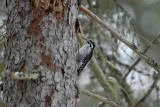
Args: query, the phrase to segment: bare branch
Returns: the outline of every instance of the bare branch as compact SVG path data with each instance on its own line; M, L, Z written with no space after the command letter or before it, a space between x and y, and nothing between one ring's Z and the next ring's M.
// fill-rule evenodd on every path
M0 27L1 30L3 27L5 27L6 23L5 21Z
M112 94L114 98L114 100L115 100L123 105L124 105L122 102L122 101L118 93L111 85L106 78L99 65L95 57L93 55L91 62L93 63L95 72L97 75L96 75L100 83L105 90L108 90L109 89ZM79 33L78 34L78 39L81 45L85 44L84 43L84 42ZM83 31L81 27L80 25L80 29L81 35L85 35L83 33Z
M40 76L41 74L39 73L43 73L40 71L48 71L48 69L42 66L39 66L37 69L30 72L12 72L9 70L8 69L3 71L4 72L1 72L0 76L0 80L1 80L6 77L10 77L11 79L15 79L19 80L30 79L28 80L32 79L35 80L41 77Z
M114 37L115 37L126 45L136 53L142 58L151 66L156 70L159 72L160 71L160 67L157 63L153 62L155 61L153 60L147 56L142 54L139 50L135 45L134 43L131 43L123 38L123 36L121 35L114 29L107 24L105 23L98 17L93 13L87 9L83 6L80 6L80 10L90 17L90 18L94 20L108 30L112 33Z
M122 73L118 70L114 64L113 64L106 58L105 57L100 51L96 50L95 51L95 52L98 56L99 57L107 64L112 68L117 75L121 77L122 75Z
M126 80L127 77L134 67L138 64L141 59L141 58L142 57L138 58L136 62L130 67L124 77L123 77L121 82ZM145 50L144 49L143 54L145 54L151 46L147 46ZM157 37L153 40L153 44L154 43L158 40L159 36Z
M154 82L151 87L147 92L135 105L135 107L139 106L141 103L145 101L147 97L151 94L152 90L155 88L158 81L160 77L160 72L158 72L158 75L156 77Z
M134 64L132 64L130 68L129 68L127 72L122 79L122 81L125 81L128 76L134 67L138 64L141 59L141 58L142 57L138 58ZM144 55L151 46L148 46L144 51L144 53L143 51Z
M81 89L79 89L80 93L86 95L90 97L101 101L106 103L107 104L111 105L113 107L118 107L116 103L115 105L115 102L112 102L105 98L105 97L92 93L87 90Z
M39 78L39 74L37 73L27 73L19 72L15 72L13 73L8 70L6 70L2 72L0 77L0 81L1 80L6 77L10 77L10 78L18 80L31 79L35 80Z

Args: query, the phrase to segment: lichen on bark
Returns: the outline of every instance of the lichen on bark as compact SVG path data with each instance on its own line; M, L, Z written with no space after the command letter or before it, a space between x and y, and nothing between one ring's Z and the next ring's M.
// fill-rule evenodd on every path
M43 106L49 107L54 106L58 107L63 106L72 107L76 105L76 101L77 91L75 86L76 84L76 49L76 39L75 24L76 18L78 11L78 5L77 0L47 0L49 4L45 4L44 0L7 0L8 16L6 28L7 28L7 41L5 44L5 62L6 66L5 69L8 69L12 72L30 72L34 70L39 68L39 66L45 67L41 71L41 77L37 80L14 80L8 77L4 80L4 87L3 96L4 106L14 106L18 107L23 106L32 107L30 106L38 107L36 106L45 107ZM60 9L62 10L57 10L53 5L57 6L61 6ZM54 3L60 3L57 5Z

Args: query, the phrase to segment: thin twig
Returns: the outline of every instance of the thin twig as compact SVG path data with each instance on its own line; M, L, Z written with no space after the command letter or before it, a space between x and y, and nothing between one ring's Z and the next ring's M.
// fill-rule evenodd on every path
M97 56L99 57L107 64L113 69L114 69L115 74L116 72L121 78L122 75L120 71L106 58L104 56L100 51L96 50L95 51L94 50L95 54L99 55ZM126 90L122 87L121 87L126 95L127 98L125 99L130 99L128 100L129 102L129 103L133 104L132 100L130 100L131 99L129 95ZM79 40L81 45L85 44L84 43L84 41L81 39L80 38L78 34L78 40ZM84 35L83 31L80 25L80 27L81 35L85 36ZM120 86L118 82L115 84L118 84ZM96 64L95 62L94 65ZM94 59L94 58L93 57L93 59ZM103 73L103 75L104 75L104 74ZM101 76L101 78L102 78L102 77ZM106 78L106 77L105 76L105 78ZM83 43L82 43L82 42L83 42Z
M94 51L98 56L99 57L105 62L105 63L111 67L114 71L111 72L117 75L114 76L119 80L121 79L122 75L122 74L116 67L116 66L109 61L107 57L106 59L104 55L101 51L96 50ZM133 105L133 100L131 100L131 98L127 91L126 90L126 89L121 86L121 88L123 91L125 95L127 101L129 102L127 103ZM111 41L111 40L109 40L107 36L101 31L101 28L100 30L98 26L96 22L95 24L95 21L93 21L97 29L99 29L101 34L102 34L102 35L107 41ZM128 54L127 54L125 50L120 47L124 52L125 53L132 59L135 59L132 57ZM121 85L117 82L117 83L119 86ZM117 46L119 45L116 43L113 44L118 45ZM129 68L129 66L125 66L128 68ZM112 43L112 44L114 43L110 42Z
M122 81L125 81L128 76L134 67L138 64L141 59L141 58L142 57L138 58L134 64L132 64L130 68L129 68L127 72L122 79ZM144 55L151 46L148 46L144 51L144 53L143 51Z
M4 36L1 40L0 38L0 45L5 42L6 38Z
M116 74L121 77L122 75L122 73L118 70L114 64L113 64L106 58L105 57L100 51L96 50L95 49L95 53L99 56L97 57L100 57L101 61L102 60L113 69Z
M31 79L35 80L39 78L39 74L37 73L27 73L19 72L15 72L13 73L8 70L4 70L6 71L1 72L0 80L1 80L6 77L10 77L10 78L18 80Z
M121 99L118 93L117 92L111 85L106 78L99 65L98 64L98 63L95 57L93 55L91 62L93 63L95 72L97 75L96 75L99 81L103 88L107 91L109 89L110 90L112 95L113 95L115 101L119 102L119 103L123 104ZM82 46L84 43L84 41L81 37L79 33L78 34L77 36L80 43ZM81 27L80 25L80 30L82 36L83 34L84 36L83 31Z
M150 95L152 91L155 87L160 77L160 72L158 72L158 75L156 77L154 82L151 87L147 92L135 105L135 107L136 107L146 100L146 98Z
M125 50L120 46L119 45L117 42L113 42L109 39L111 38L108 38L98 26L96 22L95 24L95 21L93 21L96 27L96 29L100 29L99 30L102 35L105 40L106 38L106 41L109 41L113 46L115 44L118 48L118 45L120 49L133 60L135 59L127 53L126 50Z
M1 30L6 24L6 22L4 22L0 27Z
M160 48L155 45L154 42L149 41L145 36L143 36L135 31L135 30L132 29L127 27L127 25L119 23L119 22L117 22L119 26L120 24L122 26L129 31L133 32L134 34L138 36L145 41L151 46L160 51ZM112 22L113 23L114 23L113 19ZM108 20L107 19L107 21L108 21Z
M0 74L0 81L4 79L6 77L10 77L12 79L23 80L25 79L32 80L30 79L35 80L39 78L40 78L41 73L40 75L40 73L43 71L47 71L48 73L48 69L42 66L39 66L38 68L32 71L28 72L13 72L7 69L6 69L2 72Z
M121 82L126 80L127 77L135 66L138 64L141 59L141 58L142 57L138 58L136 62L132 65L131 66L128 70L124 77L123 77ZM145 50L144 49L143 54L145 54L151 46L147 46ZM160 36L156 37L153 41L154 44L158 39Z
M115 105L114 102L109 101L109 100L102 96L92 93L87 90L81 89L79 89L80 93L86 95L90 97L98 100L106 103L107 104L111 105L113 107L118 107L116 103Z
M126 45L136 53L142 58L151 66L156 70L159 72L160 72L160 67L157 63L153 62L155 61L153 60L147 56L142 54L139 50L135 45L134 43L131 43L123 38L123 36L121 35L114 29L107 24L105 23L98 17L93 13L83 6L80 6L80 10L90 17L90 18L94 20L105 28L112 33L114 37L115 37Z

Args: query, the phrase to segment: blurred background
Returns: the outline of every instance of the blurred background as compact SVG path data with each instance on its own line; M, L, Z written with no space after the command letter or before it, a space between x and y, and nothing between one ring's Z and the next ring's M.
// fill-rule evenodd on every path
M107 80L118 93L121 98L123 102L126 106L130 107L133 105L130 103L134 103L134 106L141 107L159 107L160 103L160 87L159 74L156 70L151 67L134 52L123 43L116 38L108 31L102 27L94 21L90 19L84 14L80 10L78 16L80 22L82 26L83 32L86 37L95 41L97 45L95 51L94 55L99 65ZM160 64L160 0L83 0L81 4L97 15L101 19L112 27L127 40L134 44L138 49L146 55L153 59L156 63ZM94 71L94 64L91 62L84 70L81 74L79 78L78 84L80 88L89 90L91 92L105 97L109 100L115 102L110 90L104 89L104 86L100 82L101 77L99 79ZM111 107L104 103L89 97L85 95L80 94L78 101L78 107ZM6 17L6 10L4 6L3 7L4 0L0 0L0 26L2 26L5 21ZM5 35L5 26L0 29L0 38ZM113 65L113 66L108 65L97 53L97 51L103 55L103 58ZM2 71L4 67L3 63L2 58L0 58L0 71ZM4 45L0 44L0 55L3 56L3 46Z

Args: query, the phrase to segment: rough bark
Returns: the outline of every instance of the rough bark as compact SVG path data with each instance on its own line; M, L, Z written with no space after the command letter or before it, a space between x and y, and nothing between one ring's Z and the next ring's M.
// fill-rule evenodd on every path
M75 86L77 77L76 74L76 39L75 24L76 18L78 11L78 4L77 0L6 0L6 4L8 9L7 30L7 40L5 44L5 62L6 66L5 69L7 69L11 72L22 72L26 73L38 69L41 65L46 69L41 69L41 77L37 80L14 80L9 77L5 78L4 83L3 97L4 107L67 107L74 107L76 104L77 94L77 90Z

